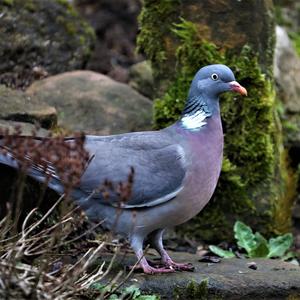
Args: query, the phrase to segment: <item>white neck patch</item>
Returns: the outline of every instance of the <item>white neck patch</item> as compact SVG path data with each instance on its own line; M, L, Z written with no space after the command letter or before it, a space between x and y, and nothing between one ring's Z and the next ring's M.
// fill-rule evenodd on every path
M205 119L207 118L207 114L202 110L199 110L192 114L189 114L185 115L181 118L181 122L184 128L191 130L198 130L206 125Z

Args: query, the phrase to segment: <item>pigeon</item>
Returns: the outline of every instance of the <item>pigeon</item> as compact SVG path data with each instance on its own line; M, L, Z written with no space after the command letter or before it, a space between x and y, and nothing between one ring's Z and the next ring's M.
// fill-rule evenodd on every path
M181 116L174 124L161 130L129 133L107 136L86 135L84 145L89 154L89 161L78 184L72 191L72 197L77 204L84 209L87 216L92 220L98 221L103 220L103 225L108 229L127 237L138 260L138 264L145 274L170 273L178 270L189 271L194 268L191 264L174 262L163 247L163 234L165 229L184 223L199 213L209 201L216 187L221 169L223 153L223 132L220 114L219 101L219 94L231 91L247 96L247 90L237 82L231 69L225 65L215 64L203 67L197 72L191 84L186 103ZM99 182L126 182L130 176L131 184L126 201L120 201L120 194L112 190L108 198L99 188ZM146 241L161 255L161 266L156 266L146 259L143 248ZM59 176L54 171L53 180L47 182L50 188L61 194L64 192ZM17 168L17 164L11 159L1 154L0 163ZM42 170L28 171L30 176L40 181L44 180ZM67 142L71 142L72 138L68 138Z

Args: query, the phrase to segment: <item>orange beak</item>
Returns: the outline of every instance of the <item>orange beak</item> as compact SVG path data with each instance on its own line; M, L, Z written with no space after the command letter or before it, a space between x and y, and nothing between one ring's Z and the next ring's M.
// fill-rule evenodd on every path
M231 90L240 94L244 96L247 96L247 90L236 81L233 81L229 82L229 84L231 88Z

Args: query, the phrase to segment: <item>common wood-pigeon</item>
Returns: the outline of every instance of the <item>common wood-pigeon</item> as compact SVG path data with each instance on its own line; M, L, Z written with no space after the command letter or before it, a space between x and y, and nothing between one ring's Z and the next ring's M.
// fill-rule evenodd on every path
M209 201L215 189L221 170L223 150L223 133L219 105L219 95L224 92L233 91L247 96L247 90L237 82L231 69L224 65L217 64L203 67L196 74L192 82L184 109L181 117L175 124L158 131L138 132L107 136L97 136L87 135L84 146L91 158L78 186L72 191L72 197L85 211L88 217L94 220L104 220L105 227L123 235L127 236L144 272L149 274L171 272L178 270L191 270L191 264L178 263L174 262L167 253L163 246L162 236L165 229L184 223L200 212ZM117 193L111 193L107 199L98 189L100 183L105 181L118 182L124 182L128 179L128 175L132 170L134 174L129 199L125 202L121 202ZM157 268L150 265L144 256L143 245L146 238L161 256L163 266ZM54 180L49 183L49 187L60 193L64 192L59 176L54 176ZM40 170L30 170L29 175L42 182L44 176ZM17 167L16 162L0 154L0 163Z

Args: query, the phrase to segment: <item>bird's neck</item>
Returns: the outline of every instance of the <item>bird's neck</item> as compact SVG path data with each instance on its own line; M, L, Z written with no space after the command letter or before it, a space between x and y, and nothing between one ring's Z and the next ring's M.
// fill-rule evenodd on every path
M185 129L193 131L197 131L206 126L209 118L211 118L214 113L219 113L219 105L217 100L211 100L208 98L201 95L195 96L189 96L181 117L180 121L180 125Z

